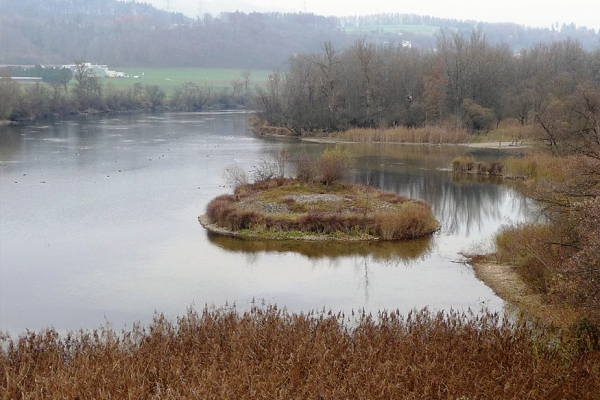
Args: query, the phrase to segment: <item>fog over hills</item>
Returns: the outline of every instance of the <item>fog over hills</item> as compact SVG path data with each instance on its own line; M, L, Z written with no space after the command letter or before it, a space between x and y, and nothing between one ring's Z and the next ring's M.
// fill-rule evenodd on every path
M167 12L147 3L111 0L0 0L0 64L64 64L82 60L115 66L252 68L265 69L284 68L288 59L295 54L320 51L321 44L328 41L341 50L351 45L359 38L379 45L434 49L441 28L449 33L461 31L468 34L475 29L481 31L490 43L508 45L514 52L541 43L549 43L570 38L578 41L588 50L596 49L600 42L600 34L594 30L572 24L554 25L549 28L532 28L510 23L483 23L472 20L445 19L425 15L386 13L363 16L329 17L303 12L243 12L249 3L233 0L218 3L220 7L240 7L239 11L213 15L210 11L218 2L186 0L155 0L173 9L175 4L195 4L199 13L203 7L208 12L199 17L190 17L179 12Z
M500 2L482 2L475 0L463 0L459 2L453 2L438 0L405 0L401 2L385 0L372 0L368 2L357 0L330 0L324 1L308 0L153 0L147 0L157 8L165 9L169 7L171 11L176 11L195 18L201 13L210 13L215 16L223 12L301 12L327 16L332 15L339 16L385 14L393 13L427 15L438 18L481 21L487 23L510 23L546 29L552 25L574 24L578 26L584 26L600 30L600 3L595 0L572 0L568 2L548 2L544 0L530 0L526 2L515 0L507 0Z

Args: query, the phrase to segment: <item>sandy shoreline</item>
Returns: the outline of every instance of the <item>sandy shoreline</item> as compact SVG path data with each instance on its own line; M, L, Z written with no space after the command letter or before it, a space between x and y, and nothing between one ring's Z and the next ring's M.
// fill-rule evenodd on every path
M513 144L514 142L507 141L503 142L492 142L470 143L464 143L452 144L448 143L439 145L428 143L391 142L374 142L367 141L363 142L351 141L333 138L322 138L300 137L299 140L310 142L328 144L334 144L341 143L345 144L358 143L379 143L403 145L414 146L418 145L439 146L462 146L471 148L490 149L500 149L504 150L513 149L523 149L532 147L527 143ZM274 138L279 136L270 135ZM288 136L280 136L284 138Z
M473 267L476 277L488 286L501 298L508 303L516 307L527 315L561 326L568 326L576 321L579 315L577 311L561 305L554 305L546 303L541 295L531 291L512 266L496 264L490 255L482 257L477 257L469 262L472 267Z

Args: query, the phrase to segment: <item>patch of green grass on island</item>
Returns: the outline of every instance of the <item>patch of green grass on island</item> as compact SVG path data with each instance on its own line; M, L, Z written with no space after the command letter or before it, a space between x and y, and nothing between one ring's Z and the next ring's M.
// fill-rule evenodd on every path
M419 238L430 234L438 230L439 226L428 204L420 200L413 200L394 193L381 191L368 186L336 183L327 185L317 182L302 182L296 179L284 178L277 178L238 186L233 194L218 196L209 203L205 215L201 217L201 222L209 229L213 226L237 237L267 239L360 241L365 240L405 240Z

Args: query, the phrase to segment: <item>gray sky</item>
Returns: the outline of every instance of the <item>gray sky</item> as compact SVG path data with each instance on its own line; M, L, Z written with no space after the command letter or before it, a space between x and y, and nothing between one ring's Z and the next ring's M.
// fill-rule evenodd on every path
M361 15L382 12L392 12L425 15L447 18L470 19L486 22L511 22L536 27L548 27L557 21L560 25L573 22L578 26L584 26L600 30L600 0L506 0L502 1L476 0L403 0L399 1L385 0L217 0L137 0L153 4L158 8L181 12L191 17L196 17L200 10L204 13L210 13L215 16L222 12L232 12L238 10L245 13L253 11L261 12L278 11L297 12L304 11L322 15Z

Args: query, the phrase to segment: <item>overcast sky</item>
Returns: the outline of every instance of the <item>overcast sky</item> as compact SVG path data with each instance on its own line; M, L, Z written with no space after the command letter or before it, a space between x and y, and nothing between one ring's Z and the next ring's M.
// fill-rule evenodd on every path
M322 15L361 15L382 12L392 12L425 15L447 18L466 19L488 22L511 22L536 27L548 27L557 21L560 25L573 22L578 26L584 26L600 30L600 0L506 0L502 1L476 0L313 0L137 0L153 4L158 8L181 12L191 17L196 17L199 12L217 15L222 12L232 12L237 10L248 13L253 11L262 12L276 11L291 12L307 12Z

